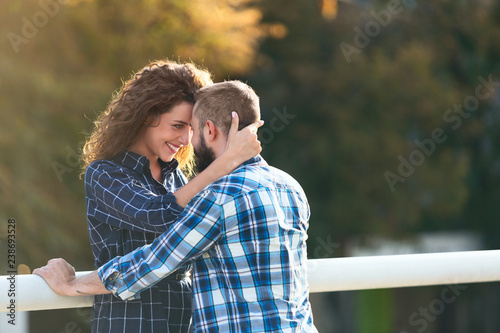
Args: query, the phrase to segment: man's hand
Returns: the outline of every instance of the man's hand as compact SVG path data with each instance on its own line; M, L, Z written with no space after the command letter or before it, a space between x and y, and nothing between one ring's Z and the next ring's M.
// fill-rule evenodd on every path
M60 259L52 259L48 261L47 265L40 268L35 269L32 273L42 277L51 288L55 292L61 295L65 295L70 296L80 295L72 285L76 281L75 270L73 266L72 266L63 259L59 258Z
M108 291L100 279L96 270L88 274L77 277L75 275L75 269L63 259L59 258L60 259L52 259L48 261L47 265L36 269L32 273L42 277L47 283L53 291L61 295L74 296L91 295L108 294L112 291Z

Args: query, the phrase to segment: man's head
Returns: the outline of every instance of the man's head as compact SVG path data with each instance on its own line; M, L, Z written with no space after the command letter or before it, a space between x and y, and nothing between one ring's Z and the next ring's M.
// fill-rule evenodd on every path
M193 135L192 142L197 160L197 168L200 173L203 170L216 158L223 153L226 147L227 137L231 124L232 118L231 114L233 110L238 113L239 121L239 130L255 122L260 119L260 114L259 99L251 87L239 81L226 81L203 87L196 92L195 97L196 102L193 111L192 125L193 129Z

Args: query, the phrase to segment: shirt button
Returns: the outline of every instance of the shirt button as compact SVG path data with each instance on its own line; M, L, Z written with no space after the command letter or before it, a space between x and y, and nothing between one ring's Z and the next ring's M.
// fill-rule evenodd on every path
M112 273L110 276L108 276L107 280L109 281L113 281L117 279L119 273L117 272Z

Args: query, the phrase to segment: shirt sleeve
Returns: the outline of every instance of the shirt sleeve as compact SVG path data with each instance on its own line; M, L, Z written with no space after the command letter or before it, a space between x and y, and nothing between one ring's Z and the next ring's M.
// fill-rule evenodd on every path
M154 284L177 269L200 256L216 243L222 234L222 206L216 203L215 196L211 191L205 190L193 198L181 215L177 223L173 225L171 229L159 236L152 244L144 246L122 257L116 257L98 269L98 273L105 287L121 299L133 299L138 293Z
M86 191L87 197L94 199L96 208L94 214L101 220L113 226L134 231L160 233L166 231L177 218L184 209L176 203L176 199L172 192L165 195L158 195L145 188L137 181L125 174L118 166L110 164L97 164L88 167L85 175ZM98 215L102 215L100 219Z

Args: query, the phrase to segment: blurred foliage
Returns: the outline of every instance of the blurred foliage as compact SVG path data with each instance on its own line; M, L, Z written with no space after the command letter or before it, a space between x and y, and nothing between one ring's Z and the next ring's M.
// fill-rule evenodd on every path
M407 237L416 231L473 230L483 234L489 248L499 248L500 148L500 3L492 0L456 1L452 0L350 1L320 0L203 0L183 1L135 0L126 2L115 0L3 0L0 6L0 93L0 192L0 219L17 218L17 261L36 268L52 257L64 257L79 270L93 269L86 225L83 182L79 179L78 153L97 113L105 108L114 90L133 72L154 59L166 58L203 64L213 73L216 81L231 78L247 81L261 97L262 116L267 122L260 131L266 160L297 178L308 195L312 211L309 246L310 255L343 256L342 245L352 236L375 234L391 237ZM464 117L457 110L482 82L480 78L495 81L487 98ZM402 177L403 163L412 160L417 164ZM88 315L74 315L78 324L85 326ZM0 231L0 246L5 237L6 227ZM440 131L441 142L434 141L436 131ZM389 183L388 172L399 177ZM373 298L367 292L366 305Z
M355 332L364 333L384 333L391 332L392 328L393 314L394 314L393 309L394 308L392 296L393 290L389 289L378 289L374 290L367 290L359 291L356 295L358 308L356 313L358 314L359 318L355 319L358 325Z
M17 219L18 263L26 263L32 268L42 265L50 258L63 256L80 269L93 268L86 226L83 182L79 179L78 153L97 113L104 109L114 90L133 72L152 60L166 57L175 60L190 61L207 66L218 80L233 74L243 73L250 68L259 38L265 37L268 27L260 26L261 13L246 1L133 1L124 6L122 1L66 1L4 1L0 3L0 13L2 41L0 52L0 112L2 127L0 138L2 153L0 167L0 187L2 194L0 217L5 222L10 216Z
M468 95L474 96L481 77L500 81L499 4L492 1L361 1L339 2L336 18L323 12L325 1L277 1L262 3L264 22L283 22L289 33L280 40L268 39L261 44L258 60L250 75L249 83L257 88L262 100L264 117L269 122L275 117L271 109L287 107L287 112L296 116L284 130L276 134L263 153L270 163L289 171L300 181L309 197L312 210L309 249L312 255L326 235L332 235L339 244L354 235L378 233L392 238L420 231L468 229L484 233L490 247L499 247L498 237L500 212L494 207L500 196L498 184L500 156L498 136L500 93L499 87L466 118L453 111L453 105L463 104ZM387 171L397 175L401 160L408 160L420 152L425 160L391 187L385 176ZM415 142L430 142L436 129L442 130L441 142L434 142L434 148L427 155ZM344 42L358 49L346 56L341 47ZM391 14L389 3L400 5ZM461 122L449 120L451 116L460 117ZM341 249L332 256L342 256Z
M248 82L261 97L263 117L267 123L261 131L265 159L296 177L306 190L312 207L310 253L319 246L318 239L332 236L337 245L354 235L373 233L396 237L419 231L466 229L482 232L491 246L498 246L500 212L496 207L500 189L499 87L464 118L452 108L477 92L480 77L500 81L500 4L492 1L396 1L398 13L391 13L386 1L283 0L267 1L208 0L180 1L138 0L125 3L117 0L0 1L1 34L0 63L0 142L2 153L0 164L1 218L15 217L18 222L19 261L36 268L52 257L63 256L80 269L90 269L92 263L86 227L83 185L78 175L77 155L96 113L104 109L111 95L128 76L151 60L165 58L202 64L214 72L216 82L228 78L238 78ZM419 157L424 159L405 177L400 174L401 163ZM430 154L423 153L422 143L434 140L435 130L441 130L441 142L434 141ZM346 57L343 43L357 48ZM401 178L390 185L387 176L388 172ZM460 122L450 122L446 115L459 117ZM340 251L317 251L342 256Z

